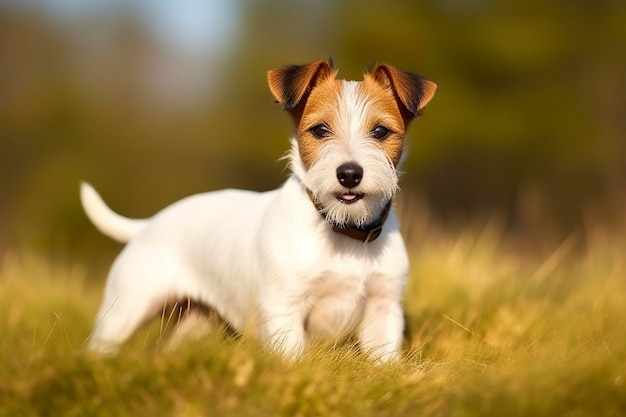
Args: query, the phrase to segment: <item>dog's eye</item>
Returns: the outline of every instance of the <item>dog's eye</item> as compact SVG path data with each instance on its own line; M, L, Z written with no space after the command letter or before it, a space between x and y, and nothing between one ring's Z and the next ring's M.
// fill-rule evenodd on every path
M374 138L378 140L382 140L388 137L391 133L391 132L388 128L379 125L379 126L374 127L370 133Z
M318 139L326 138L326 137L330 136L331 132L330 128L327 125L323 124L319 124L309 129L310 132Z

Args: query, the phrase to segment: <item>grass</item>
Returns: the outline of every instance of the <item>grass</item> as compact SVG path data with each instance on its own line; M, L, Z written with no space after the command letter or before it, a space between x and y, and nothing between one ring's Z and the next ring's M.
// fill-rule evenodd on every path
M599 226L564 239L542 256L514 249L495 220L480 228L469 228L459 233L415 227L410 245L412 270L405 296L407 323L406 358L395 364L379 366L367 362L349 343L313 350L301 362L287 363L264 351L254 339L225 337L219 334L185 346L175 353L161 350L159 322L137 335L117 358L94 357L83 350L102 291L102 271L93 271L79 265L60 265L48 259L21 252L5 252L0 269L0 402L0 416L109 416L113 415L192 416L618 416L626 415L626 233L603 233Z

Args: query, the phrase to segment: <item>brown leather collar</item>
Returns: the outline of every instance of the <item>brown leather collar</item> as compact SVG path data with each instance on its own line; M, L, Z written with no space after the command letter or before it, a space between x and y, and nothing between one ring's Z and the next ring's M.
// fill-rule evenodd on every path
M391 198L384 208L379 219L365 226L339 226L332 223L332 228L334 232L344 235L353 239L358 240L366 244L377 239L382 232L383 226L389 214L392 202ZM325 210L321 203L317 200L311 191L307 189L309 197L317 210L325 220Z

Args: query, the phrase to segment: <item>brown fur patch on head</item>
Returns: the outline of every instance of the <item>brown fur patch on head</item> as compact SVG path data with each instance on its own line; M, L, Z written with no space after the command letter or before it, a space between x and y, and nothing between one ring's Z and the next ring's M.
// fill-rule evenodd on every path
M339 105L341 85L341 81L333 79L326 79L315 87L311 92L303 111L302 115L297 126L297 134L301 159L308 170L318 158L319 150L324 142L324 138L316 137L312 129L319 125L324 125L330 128L332 133L333 128L337 125L337 119L339 116Z
M359 89L364 94L368 96L370 101L368 112L366 114L366 124L368 131L372 131L377 127L381 126L389 130L389 135L378 142L392 164L397 167L401 158L404 147L404 141L406 130L406 123L397 101L393 93L387 88L370 76L366 75L363 81L359 85Z

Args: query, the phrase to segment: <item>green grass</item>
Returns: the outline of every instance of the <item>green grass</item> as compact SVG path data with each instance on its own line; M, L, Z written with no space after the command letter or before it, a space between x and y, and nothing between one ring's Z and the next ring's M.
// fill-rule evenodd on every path
M32 254L9 252L3 255L0 273L0 415L31 416L140 416L562 416L626 416L626 234L618 232L572 235L540 257L513 248L494 222L483 228L456 233L416 229L411 244L412 271L404 300L407 319L406 359L391 365L377 366L364 359L350 343L316 349L299 362L286 363L267 352L251 337L232 338L218 334L171 352L161 350L159 322L135 337L117 358L95 357L83 350L102 291L102 272L78 265L60 265Z

